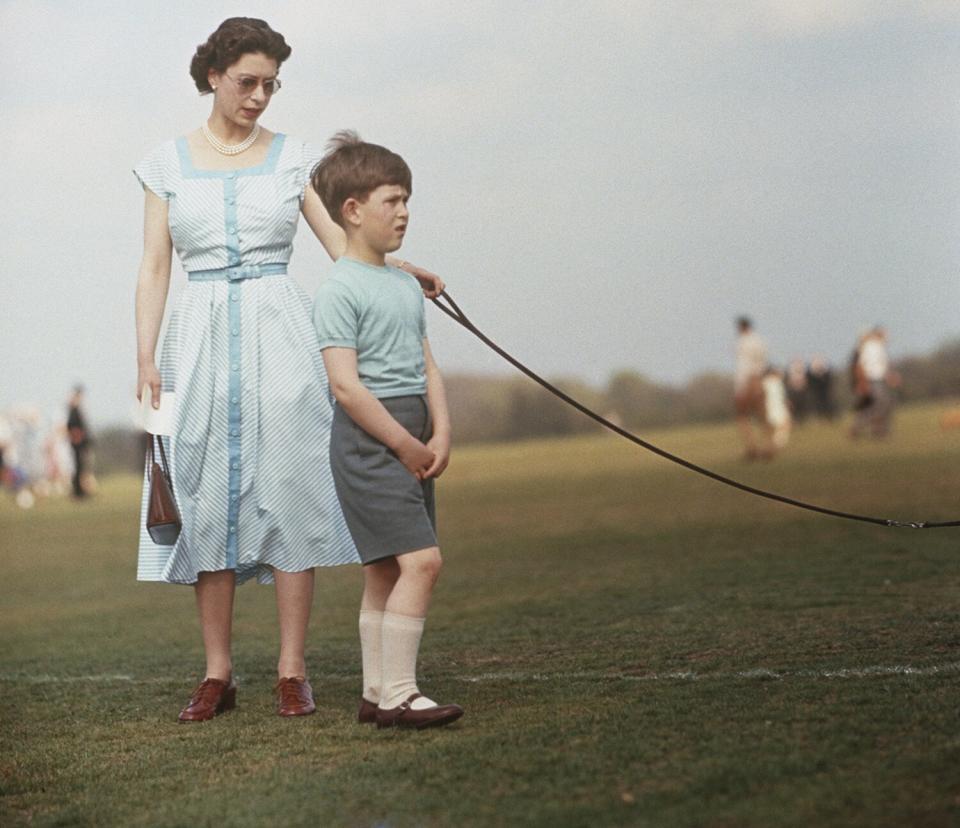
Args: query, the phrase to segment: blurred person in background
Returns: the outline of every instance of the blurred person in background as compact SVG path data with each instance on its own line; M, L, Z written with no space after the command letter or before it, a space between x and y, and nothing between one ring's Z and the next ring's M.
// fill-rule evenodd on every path
M764 398L764 408L767 431L769 438L769 447L763 455L764 459L771 459L777 451L782 450L788 443L792 427L792 418L783 373L777 368L769 366L763 378L762 383Z
M856 415L870 405L872 401L870 394L869 384L864 378L862 365L860 359L862 347L869 335L869 330L862 330L858 335L857 341L849 359L848 374L848 381L853 397L852 408Z
M12 445L12 431L9 419L4 412L0 412L0 488L8 487L10 475L9 466L11 462L10 453Z
M31 405L24 405L9 412L9 440L4 453L7 485L14 494L16 504L22 508L29 508L34 505L36 493L42 493L43 471L43 456L42 441L40 437L40 418L39 409Z
M874 438L884 438L889 434L893 409L893 388L899 386L899 376L891 370L887 348L887 333L883 327L876 326L861 337L853 373L855 388L855 417L850 433L855 440L868 431Z
M748 460L759 459L770 452L764 438L766 418L762 380L767 366L767 348L765 342L754 330L752 320L744 315L736 319L737 332L736 357L734 380L734 405L737 424L744 447L744 457ZM760 440L755 429L755 419L760 425Z
M794 423L800 423L806 418L809 408L809 401L808 372L807 367L803 359L795 356L790 362L787 371L785 381L787 397L789 402L791 418Z
M66 423L62 416L55 416L50 419L52 423L47 433L44 443L45 473L45 485L47 493L62 496L72 489L72 477L74 469L73 454Z
M74 465L72 481L72 493L75 498L81 499L91 494L92 476L88 467L90 449L92 444L92 440L82 406L83 405L84 387L76 384L69 400L66 426L70 444L73 452Z
M832 420L836 413L836 406L833 394L833 370L826 358L818 354L811 359L807 374L807 382L810 400L815 416L825 419Z

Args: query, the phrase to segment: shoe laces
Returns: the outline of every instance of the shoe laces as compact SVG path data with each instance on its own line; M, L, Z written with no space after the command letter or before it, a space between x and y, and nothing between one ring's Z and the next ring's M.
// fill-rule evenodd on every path
M195 690L190 701L190 706L201 704L209 704L217 700L217 697L224 692L229 683L217 679L205 678L198 686Z
M285 706L291 704L298 704L302 701L302 697L307 682L305 677L296 676L280 678L277 683L275 689L279 691L281 704Z

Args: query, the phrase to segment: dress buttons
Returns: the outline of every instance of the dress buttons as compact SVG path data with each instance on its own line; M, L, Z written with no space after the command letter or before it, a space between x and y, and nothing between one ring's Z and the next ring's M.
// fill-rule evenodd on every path
M231 300L235 302L239 301L239 295L235 293L231 296Z
M236 176L236 172L232 171L228 173L227 178L230 179L234 179Z
M232 370L235 372L239 371L239 364L235 363L232 366Z
M232 335L234 336L238 336L240 332L239 333L239 329L235 328L232 331Z
M238 436L240 432L239 433L239 429L232 429L231 431L231 435L234 436Z
M231 534L236 532L236 527L232 525L231 525L229 530Z
M236 227L232 225L228 227L228 231L231 235L236 233Z
M233 463L231 467L234 470L238 470L239 468L239 463Z

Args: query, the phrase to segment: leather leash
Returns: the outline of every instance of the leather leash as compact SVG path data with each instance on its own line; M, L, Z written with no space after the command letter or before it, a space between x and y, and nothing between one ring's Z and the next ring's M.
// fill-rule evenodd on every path
M750 494L798 508L838 518L894 528L928 529L960 526L960 520L934 522L930 521L906 521L882 518L846 512L813 504L757 488L740 482L698 465L642 439L587 407L537 374L493 341L471 321L447 292L443 291L439 297L432 300L439 309L521 372L561 400L625 439L669 461L677 464L691 471Z

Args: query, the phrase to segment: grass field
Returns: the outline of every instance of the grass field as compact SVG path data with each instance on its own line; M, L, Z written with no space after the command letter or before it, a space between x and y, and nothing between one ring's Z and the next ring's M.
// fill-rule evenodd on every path
M276 628L273 589L249 584L238 595L235 660L240 686L238 710L200 726L177 726L176 716L201 670L202 657L191 589L134 582L138 481L110 478L94 503L44 502L26 512L0 501L0 609L0 825L575 826L945 826L960 822L960 530L887 529L814 516L745 495L682 471L611 436L460 450L440 488L441 529L446 565L421 651L421 687L434 698L462 703L468 714L459 724L436 732L381 732L353 723L360 682L356 622L360 574L355 566L320 573L308 660L320 710L306 719L280 720L271 710ZM842 509L910 520L960 518L960 432L939 432L936 406L902 409L890 442L850 444L839 427L808 425L773 464L742 465L733 426L698 427L647 435L665 447L747 482Z

